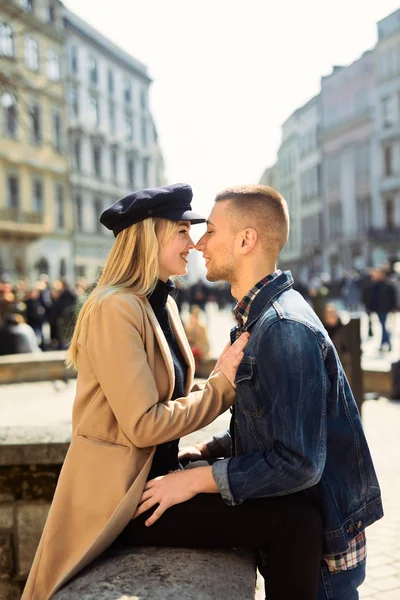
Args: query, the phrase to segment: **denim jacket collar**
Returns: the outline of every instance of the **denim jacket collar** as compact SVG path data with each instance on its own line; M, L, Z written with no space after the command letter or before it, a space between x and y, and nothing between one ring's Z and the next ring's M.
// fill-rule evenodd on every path
M275 297L279 295L284 291L291 288L293 286L294 282L291 272L289 270L283 272L275 278L267 285L262 289L254 299L251 306L245 329L246 330L250 329L257 321L270 303L272 302Z

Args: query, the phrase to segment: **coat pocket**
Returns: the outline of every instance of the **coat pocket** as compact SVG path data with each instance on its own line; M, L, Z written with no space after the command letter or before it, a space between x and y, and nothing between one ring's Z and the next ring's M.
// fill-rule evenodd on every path
M77 434L79 438L87 441L87 442L103 446L110 447L121 448L127 451L131 450L128 445L119 442L115 442L99 437L95 436L82 432L78 432Z

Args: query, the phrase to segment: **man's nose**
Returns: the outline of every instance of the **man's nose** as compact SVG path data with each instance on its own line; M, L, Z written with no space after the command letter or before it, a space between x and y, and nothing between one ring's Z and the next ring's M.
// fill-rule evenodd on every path
M205 248L205 239L204 241L205 236L202 236L198 242L197 243L195 247L197 251L203 252Z

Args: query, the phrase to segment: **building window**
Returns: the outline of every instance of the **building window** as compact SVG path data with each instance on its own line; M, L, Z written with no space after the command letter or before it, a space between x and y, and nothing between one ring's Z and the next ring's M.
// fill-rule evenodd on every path
M61 117L59 113L53 113L53 144L56 151L60 153L62 144L61 143Z
M99 220L100 215L102 212L102 202L100 199L96 198L93 203L94 211L95 232L98 233L103 233L102 225L101 224Z
M108 80L108 90L110 94L113 94L114 90L114 75L112 70L110 68L108 71L107 82Z
M392 146L385 146L384 151L384 173L387 177L392 175L392 161L393 155L392 150Z
M33 212L41 214L44 212L43 197L43 183L39 180L35 180L33 183L33 199L32 206Z
M18 122L17 109L17 105L16 100L14 96L8 92L4 92L2 98L4 121L4 131L5 135L15 138L17 136Z
M77 86L72 86L70 89L70 100L72 112L73 117L79 117L79 90Z
M34 0L20 0L20 4L23 11L27 13L33 13L34 9Z
M62 278L66 277L67 273L67 266L65 258L62 258L60 261L59 272L59 276Z
M89 61L89 82L93 85L97 85L98 81L98 71L97 62L95 58L90 56Z
M386 226L389 231L393 231L395 224L395 216L394 214L395 210L394 201L392 197L387 197L385 200L385 214Z
M342 210L340 204L331 204L328 211L329 217L329 228L330 238L333 239L338 238L342 236Z
M140 95L140 102L142 111L146 111L147 107L147 94L146 90L142 89Z
M127 160L127 178L129 185L133 191L134 187L135 189L134 165L134 161L132 157L128 157Z
M65 207L64 190L62 185L58 184L56 186L56 220L57 228L61 229L65 229Z
M382 119L383 128L387 128L392 126L395 120L394 111L395 113L394 98L389 96L381 99Z
M114 102L110 101L109 104L109 125L110 133L115 136L116 130L116 122L115 107Z
M143 148L146 148L147 146L148 141L147 132L147 121L144 117L141 121L141 130L142 144Z
M25 64L27 68L33 71L39 71L39 53L38 42L30 36L28 34L25 38Z
M126 115L125 118L125 137L126 141L132 141L134 136L133 135L133 120L131 115Z
M56 14L55 7L52 1L53 0L50 0L47 7L47 22L50 24L54 24L56 20Z
M97 95L93 94L90 94L89 101L90 123L95 126L99 126L100 122L100 118L99 103Z
M132 100L132 90L131 83L129 80L125 79L124 84L124 102L130 104Z
M363 234L367 232L369 227L370 219L370 198L366 197L361 198L357 198L356 202L357 220L357 233Z
M339 154L335 155L332 155L326 158L326 174L328 191L338 190L340 186L340 174L341 169L340 156Z
M78 139L74 141L73 148L74 163L77 170L81 172L81 141Z
M19 178L13 174L8 177L8 206L13 209L18 210L20 205L20 199Z
M75 272L75 276L78 278L86 278L87 272L87 267L84 265L75 265L74 270Z
M13 32L10 26L6 23L0 21L0 56L13 57L14 55Z
M102 173L101 172L101 149L97 144L93 144L92 150L93 164L93 168L95 176L101 178Z
M144 158L143 161L143 183L144 187L148 187L149 183L149 158Z
M48 52L47 73L48 77L51 81L60 81L60 62L58 53L53 49L49 49Z
M75 199L75 206L76 226L78 231L81 232L83 229L83 214L82 197L78 194Z
M355 147L354 156L354 160L355 178L356 182L366 182L369 180L370 170L370 165L369 144L360 144Z
M40 107L37 105L33 105L30 109L30 118L31 124L30 128L31 136L31 143L36 145L41 143L42 138L41 125L41 116Z
M114 183L117 183L118 179L118 154L116 146L112 146L111 149L111 178Z
M70 51L71 69L72 73L77 74L78 72L78 50L76 45L72 46Z

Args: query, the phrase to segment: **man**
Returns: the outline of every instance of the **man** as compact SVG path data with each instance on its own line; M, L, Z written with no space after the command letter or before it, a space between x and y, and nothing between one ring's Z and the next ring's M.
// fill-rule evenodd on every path
M318 599L353 600L358 598L357 588L365 578L365 528L383 515L379 487L354 398L335 349L320 321L306 301L292 289L293 281L290 272L283 273L276 268L277 259L288 238L289 218L286 203L279 193L267 186L242 186L225 190L219 194L209 218L207 231L197 244L206 261L207 279L211 281L225 280L230 283L233 296L239 301L234 312L239 325L231 333L231 342L243 331L250 331L250 338L236 376L236 400L229 433L181 453L186 458L221 458L209 466L175 472L147 483L137 515L159 504L146 523L151 526L168 507L187 500L198 493L220 493L227 504L233 506L250 499L278 496L283 497L299 492L312 498L322 512L324 524L324 557L321 563ZM261 565L265 559L261 552Z

